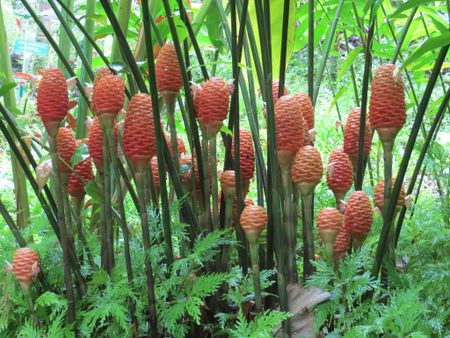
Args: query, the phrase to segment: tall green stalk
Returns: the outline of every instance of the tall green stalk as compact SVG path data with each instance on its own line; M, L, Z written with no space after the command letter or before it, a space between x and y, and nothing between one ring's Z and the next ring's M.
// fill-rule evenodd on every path
M116 15L120 28L125 36L127 36L129 19L130 15L131 6L132 0L118 0L118 4L117 6L118 10ZM113 42L111 54L111 62L114 63L123 62L121 51L121 46L117 37L115 35Z
M30 213L28 200L27 187L25 175L19 164L17 159L11 151L11 162L14 186L16 205L16 219L17 223L20 228L25 228L28 224L30 220ZM12 71L11 62L8 48L0 48L0 67L3 71L3 76L0 75L0 80L2 80L6 83L11 83L15 82ZM4 105L11 111L16 111L17 107L14 87L3 95ZM0 46L8 46L7 36L4 21L1 0L0 1Z
M79 139L83 138L87 136L86 119L88 111L88 105L83 99L78 105L77 119L76 132L76 138ZM95 29L95 21L91 18L95 15L96 9L96 0L87 0L86 5L86 14L84 27L89 35L93 36ZM82 43L83 53L89 65L92 65L92 59L93 47L86 36L85 36ZM81 70L81 75L80 79L81 83L86 83L89 78L88 69L83 63Z
M59 47L65 59L68 60L70 59L71 48L70 39L67 32L64 28L65 27L61 26L59 32ZM64 64L62 60L63 59L58 59L58 67L63 70L64 74L66 78L70 76L68 70L64 68ZM71 12L73 12L74 6L74 0L62 0L67 7L68 7ZM68 19L67 14L63 14L64 19L67 23Z
M314 98L314 30L315 26L314 15L314 0L308 0L308 71L307 75L308 79L308 94L310 98Z
M56 142L56 134L54 135L49 135L50 152L54 174L54 178L57 208L58 212L58 222L61 238L61 245L63 253L64 272L66 291L66 295L68 302L68 306L67 319L70 324L74 323L76 318L75 315L75 299L73 283L70 265L70 260L68 251L69 245L69 238L65 222L65 218L62 187L59 158L58 158Z

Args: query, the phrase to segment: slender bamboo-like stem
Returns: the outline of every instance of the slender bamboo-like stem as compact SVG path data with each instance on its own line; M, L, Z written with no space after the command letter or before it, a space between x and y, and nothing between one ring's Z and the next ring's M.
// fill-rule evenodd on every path
M74 246L74 231L73 220L72 216L71 205L67 189L67 183L68 177L62 179L62 186L63 202L65 218L65 223L67 227L67 231L70 243L71 242Z
M210 232L213 230L212 225L211 219L210 188L211 185L210 180L210 172L209 168L210 154L208 150L209 148L209 144L207 136L205 132L202 137L202 141L203 161L202 165L204 174L203 181L204 190L203 203L204 208L203 213L203 218L205 223L204 225Z
M315 259L314 249L313 226L313 217L312 213L313 199L313 193L305 194L301 193L302 200L304 216L304 223L302 228L302 232L304 247L304 256L303 276L305 280L309 276L314 272L314 267L312 263Z
M113 236L112 211L112 207L111 203L112 199L111 168L111 153L109 147L109 143L108 136L111 128L108 126L102 125L103 141L103 201L104 213L103 226L105 238L104 247L102 250L102 265L107 273L111 276L114 263L114 259L113 244L112 240Z
M124 35L127 36L129 18L130 16L131 5L132 1L130 0L119 0L118 3L117 19L120 27ZM116 36L113 41L111 56L112 63L118 62L122 61L122 57L120 45L119 41Z
M318 98L320 87L324 72L325 68L332 45L334 42L333 36L334 37L341 14L344 3L344 0L340 0L338 4L334 18L329 33L325 50L325 52L320 63L317 76L317 81L314 87L314 93L312 97L313 106L315 106Z
M286 62L287 40L288 30L289 16L290 0L284 0L283 15L282 32L281 49L280 63L279 74L279 87L278 92L280 98L284 92L285 80Z
M143 241L145 253L145 265L147 281L147 291L149 310L149 318L148 318L150 334L154 338L158 337L157 323L156 302L153 271L150 259L149 251L151 248L151 242L148 221L147 204L145 190L145 173L142 169L136 171L136 177L139 200L141 224L143 237Z
M71 47L70 43L69 34L67 30L66 31L62 25L60 26L59 35L59 47L64 55L65 59L69 60L70 59ZM63 1L70 11L73 11L74 7L74 1L72 0L63 0ZM58 59L58 67L63 70L64 65L61 59ZM65 71L64 72L66 77L69 75L67 70ZM64 16L67 18L67 15Z
M259 253L259 244L257 240L255 243L249 243L250 256L252 264L253 281L254 285L255 298L256 312L258 313L262 311L262 302L261 287L260 276Z
M224 225L225 229L231 229L232 227L233 211L233 198L225 197L225 218ZM223 246L222 251L221 266L222 268L225 272L229 271L230 261L229 263L231 246L227 244Z
M74 207L75 211L76 222L77 234L79 239L82 244L87 256L89 264L91 268L95 268L96 265L91 251L83 231L83 213L82 215L83 209L84 197L72 197L72 203ZM79 260L81 261L82 256Z
M374 4L373 4L370 11L370 24L369 28L367 41L365 55L365 62L363 79L362 92L361 107L359 129L358 151L357 162L357 172L355 186L355 190L362 190L362 186L363 184L365 167L364 158L364 148L365 132L367 108L368 96L369 80L372 63L372 56L371 49L375 26L376 18L376 13L373 12Z
M124 197L121 183L117 184L118 196L118 210L120 215L120 219L119 223L121 227L123 236L124 248L124 255L127 274L128 285L132 290L133 286L133 279L134 281L133 273L131 255L129 241L129 230L127 226L126 219L126 214L124 204ZM136 305L133 299L131 297L128 302L129 304L130 314L132 326L132 331L135 337L137 335L138 327L138 323L136 315Z
M402 159L391 196L391 200L389 205L383 205L387 210L385 216L383 225L377 247L376 254L371 273L373 277L377 277L379 273L382 260L385 253L388 238L392 224L394 214L396 207L396 202L399 196L400 192L412 152L424 117L425 112L431 97L432 92L449 48L449 45L442 47L431 74L420 104Z
M315 23L314 18L314 0L308 0L308 94L310 98L314 98L314 27Z
M175 93L164 93L163 96L166 107L166 111L168 119L168 123L169 127L171 144L172 146L174 163L176 167L179 171L179 161L177 132L175 122L175 114L174 116L175 109L175 105L177 94Z
M56 197L56 201L58 213L58 222L61 238L61 244L63 255L66 295L68 303L67 319L70 325L75 322L75 302L73 282L70 266L71 266L68 252L69 244L69 240L66 228L65 220L63 199L61 179L59 164L59 160L57 152L56 139L56 135L49 136L50 154L51 155L53 171L55 175L54 178Z
M211 169L212 202L213 204L212 208L213 210L213 216L212 221L214 231L215 230L219 229L219 211L218 206L219 208L218 201L218 184L217 161L217 147L216 136L210 138L209 143L210 143Z
M281 171L284 199L284 228L285 235L287 239L287 244L288 256L287 254L288 265L287 263L288 269L287 274L289 283L295 283L297 280L296 253L296 226L293 221L293 200L292 193L291 172L290 167L282 166Z
M86 119L88 111L88 104L83 100L81 100L78 105L77 120L76 131L76 135L77 139L85 138L87 134ZM93 19L96 9L96 0L86 0L86 11L85 24L84 28L86 29L87 33L93 36L94 35L95 23ZM88 38L84 37L82 45L84 55L87 63L89 67L92 67L92 62L93 46L89 42ZM86 83L89 77L89 68L83 64L81 70L81 75L80 79L81 83Z

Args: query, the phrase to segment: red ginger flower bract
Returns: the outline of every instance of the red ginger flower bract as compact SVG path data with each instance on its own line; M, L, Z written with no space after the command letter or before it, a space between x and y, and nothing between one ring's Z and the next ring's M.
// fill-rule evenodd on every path
M56 142L58 155L60 159L60 170L62 174L69 174L72 170L70 166L71 164L71 159L77 147L77 142L73 135L71 130L67 128L59 128L57 135L57 139Z
M306 123L305 128L308 131L314 128L314 109L312 105L312 102L308 94L302 92L298 92L294 97L299 103L301 108L300 111Z
M95 165L100 172L104 171L103 170L103 135L102 130L99 119L96 116L93 120L92 125L89 131L89 135L88 146L90 156L93 160ZM116 123L114 129L115 146L117 152L118 132L118 126Z
M319 231L319 235L325 243L334 243L336 237L342 228L342 216L338 210L334 208L324 208L320 210L320 211L317 217L317 226Z
M160 191L160 185L158 163L158 158L155 156L153 156L151 160L150 167L151 167L153 183L155 188L156 194L159 195Z
M184 142L181 138L177 138L177 144L178 154L179 158L182 154L186 154L186 148ZM169 150L172 156L173 156L173 149L170 137L166 137L167 142Z
M33 278L39 273L39 258L37 254L33 249L24 247L17 250L14 256L13 261L13 271L22 288L25 289L29 289L31 286Z
M405 123L406 119L406 112L403 81L400 73L395 76L395 66L391 64L383 64L376 71L372 84L372 91L370 100L369 117L371 127L377 130L382 140L384 138L382 134L389 130L386 140L392 141L395 136Z
M133 164L134 168L138 170L148 165L151 159L156 153L155 131L153 121L151 96L144 94L139 94L132 97L130 101L125 119L123 137L123 151Z
M362 191L354 191L350 196L347 203L345 211L344 224L345 229L354 240L357 243L361 245L364 240L367 236L371 229L373 221L373 212L372 205L368 196Z
M38 113L46 129L50 136L54 137L61 121L65 118L68 112L68 90L66 80L62 71L58 68L49 68L44 73L42 78L39 83L37 94L37 107Z
M348 154L353 163L356 164L358 154L359 144L360 115L360 108L355 108L351 110L351 111L347 119L344 130L344 152ZM364 158L368 157L371 149L371 145L372 135L370 125L366 122L365 126L364 149Z
M247 205L242 212L240 219L240 223L243 230L244 231L249 242L256 241L260 234L264 229L267 225L268 219L267 213L263 207L251 205Z
M289 166L291 165L295 155L300 148L305 145L303 137L304 133L304 127L300 112L300 105L294 97L290 96L282 96L277 102L275 106L275 118L276 138L278 153L278 157L280 166Z
M96 80L94 84L92 96L92 105L94 114L98 116L109 115L114 118L116 117L123 107L125 96L125 90L123 80L119 77L115 75L105 75L100 77L100 79Z
M352 164L349 157L343 150L343 146L339 146L334 149L330 155L328 163L330 166L332 163L332 168L329 172L327 169L327 184L336 196L338 202L345 197L346 193L350 190L353 182L353 173Z
M215 136L222 126L222 122L226 119L229 108L229 93L228 88L224 80L218 77L213 77L206 81L202 86L195 98L195 105L197 117L200 123L206 131L209 138Z
M157 86L159 92L161 93L165 92L178 93L183 85L180 69L174 45L171 43L166 43L161 49L157 58L155 67Z
M341 229L336 238L333 246L334 252L334 257L335 263L337 263L341 257L345 255L350 248L350 236L346 230L345 229Z
M243 181L249 180L253 178L255 169L255 160L253 142L252 136L249 131L244 129L240 129L239 137L240 153L240 169L241 177ZM231 151L234 157L234 138L233 138Z
M384 200L384 187L385 183L384 179L380 179L377 184L374 190L374 200L375 204L381 212L382 210L383 212ZM401 208L405 203L405 191L402 186L400 192L399 197L397 201L397 208ZM391 188L393 188L395 184L395 177L393 177L391 181L392 183Z
M220 176L220 180L222 189L225 197L228 198L234 198L236 195L236 179L234 170L225 170Z
M279 98L279 80L273 80L272 82L272 86L273 102L275 105ZM290 94L289 93L289 88L288 88L285 83L283 90L283 94L282 96Z
M313 189L319 183L322 178L323 174L323 167L321 155L319 151L313 146L308 145L299 149L294 159L293 165L291 169L291 175L293 183L300 186L300 190L303 187L307 189Z
M89 157L75 165L74 169L70 176L68 186L68 192L70 196L80 198L84 197L85 193L84 187L87 183L93 179L92 162L91 158Z

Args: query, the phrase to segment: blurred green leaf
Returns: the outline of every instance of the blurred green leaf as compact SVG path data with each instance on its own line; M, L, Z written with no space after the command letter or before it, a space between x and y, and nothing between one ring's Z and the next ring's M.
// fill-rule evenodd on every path
M402 67L405 68L420 58L426 53L433 50L440 48L450 43L450 31L446 32L436 37L430 38L423 43L419 48L415 50L411 56L405 61Z
M356 48L351 51L341 65L338 73L337 80L335 81L339 82L342 78L342 77L346 72L350 66L352 66L359 54L359 53L363 51L363 47L361 46L357 46Z
M72 157L71 158L71 166L73 167L84 160L89 156L89 153L88 146L84 143L79 146L76 149Z
M8 83L2 84L2 86L0 88L0 97L4 95L14 88L15 88L17 84L14 82L10 82L12 83Z

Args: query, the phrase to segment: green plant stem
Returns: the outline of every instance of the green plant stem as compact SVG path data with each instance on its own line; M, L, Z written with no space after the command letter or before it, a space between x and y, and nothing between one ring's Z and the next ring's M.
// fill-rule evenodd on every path
M58 212L57 218L61 237L61 244L63 255L66 296L68 302L67 319L69 324L75 323L75 302L73 282L70 266L71 266L68 252L69 244L69 240L66 228L64 210L61 177L59 165L59 160L57 152L56 140L55 136L49 136L50 152L54 174L55 191L57 208Z
M134 281L133 273L131 255L129 240L129 230L127 226L126 219L126 214L124 204L124 197L122 189L122 185L120 183L117 185L118 195L118 210L120 215L120 219L119 223L121 226L123 236L124 248L124 255L127 274L128 285L130 289L133 289L133 279ZM128 302L129 304L130 314L132 326L132 331L135 336L137 336L138 327L138 323L136 315L136 305L134 300L131 297Z
M93 256L85 236L84 237L83 224L83 208L84 198L78 198L78 197L72 199L72 203L74 207L75 210L76 220L77 231L78 237L83 246L87 256L89 264L93 270L96 266Z
M69 239L69 240L74 246L74 231L72 215L71 209L71 205L67 189L67 180L64 178L62 181L62 186L63 202L65 218L65 223L67 227L67 232Z
M209 148L208 143L209 145L208 139L205 132L202 138L203 163L202 163L204 175L203 179L204 193L203 200L204 209L203 211L204 225L210 232L213 230L212 225L211 219L210 188L210 171L209 165L210 157Z
M260 276L259 253L259 245L257 239L255 243L249 243L250 255L251 260L252 264L252 268L254 288L255 295L256 311L259 314L262 310L262 300L261 287Z
M166 93L162 95L166 95L171 96L164 100L165 102L169 128L170 132L171 145L172 145L174 164L179 172L179 156L178 143L176 126L175 121L175 105L177 94L175 93Z
M312 193L310 194L302 194L302 199L304 218L303 216L304 222L302 229L302 233L304 246L303 264L304 262L303 271L303 276L305 280L309 276L314 272L314 267L312 263L315 259L314 249L313 226L313 218L312 211L313 201L313 197Z
M325 51L318 69L317 80L316 84L314 86L314 93L312 97L313 106L315 106L319 95L320 86L322 81L325 68L331 48L331 47L334 42L333 38L335 34L339 20L341 16L342 9L344 4L344 0L339 0L339 2L336 11L327 40Z
M217 161L217 148L216 135L209 140L210 145L211 167L211 183L212 187L213 219L212 217L213 223L213 229L216 230L219 228L219 222L220 224L219 217L218 193L218 184Z
M131 6L132 0L119 0L118 3L117 21L118 19L119 26L123 33L125 37L127 36L129 19L130 15ZM111 57L111 62L113 63L122 62L122 57L120 43L117 37L114 37L112 48Z
M103 227L104 229L104 244L105 246L102 251L102 265L107 273L111 275L114 264L113 237L112 210L112 195L111 172L111 155L108 137L111 127L109 126L102 126L103 140L103 193L104 221Z
M225 215L224 228L227 229L232 229L233 209L233 198L231 198L225 197ZM225 244L223 247L222 252L221 266L224 272L228 272L229 270L230 262L230 252L231 248L229 244Z
M145 265L147 281L147 291L149 311L149 316L148 320L150 333L151 337L158 338L157 321L156 302L153 271L150 259L151 242L148 221L147 204L145 190L145 172L142 170L137 170L136 175L137 187L139 200L141 224L143 237L143 241L145 253Z
M66 60L70 60L70 55L71 49L70 40L67 32L61 24L59 32L59 47ZM73 11L74 7L74 1L72 0L63 0L64 4L68 7L70 11ZM64 65L61 59L58 59L58 67L63 70L66 77L70 76L69 75L68 71L64 69ZM67 19L67 14L64 14L65 18L63 19Z
M88 111L88 104L83 100L81 100L78 105L77 119L76 132L76 136L78 140L87 136L86 119ZM87 33L93 37L95 28L95 21L91 18L95 15L96 9L96 0L86 0L86 12L85 23L84 27ZM92 44L90 44L88 38L84 37L82 46L84 55L89 66L92 67L92 60L93 48ZM83 63L81 70L81 75L80 79L81 83L86 83L89 78L89 70Z
M296 227L293 221L293 198L292 193L291 172L290 167L282 166L281 171L282 181L284 197L284 230L287 241L287 257L288 265L287 278L289 283L296 283L297 279L296 254Z
M310 98L314 98L314 28L315 24L314 17L314 0L308 0L308 94Z

